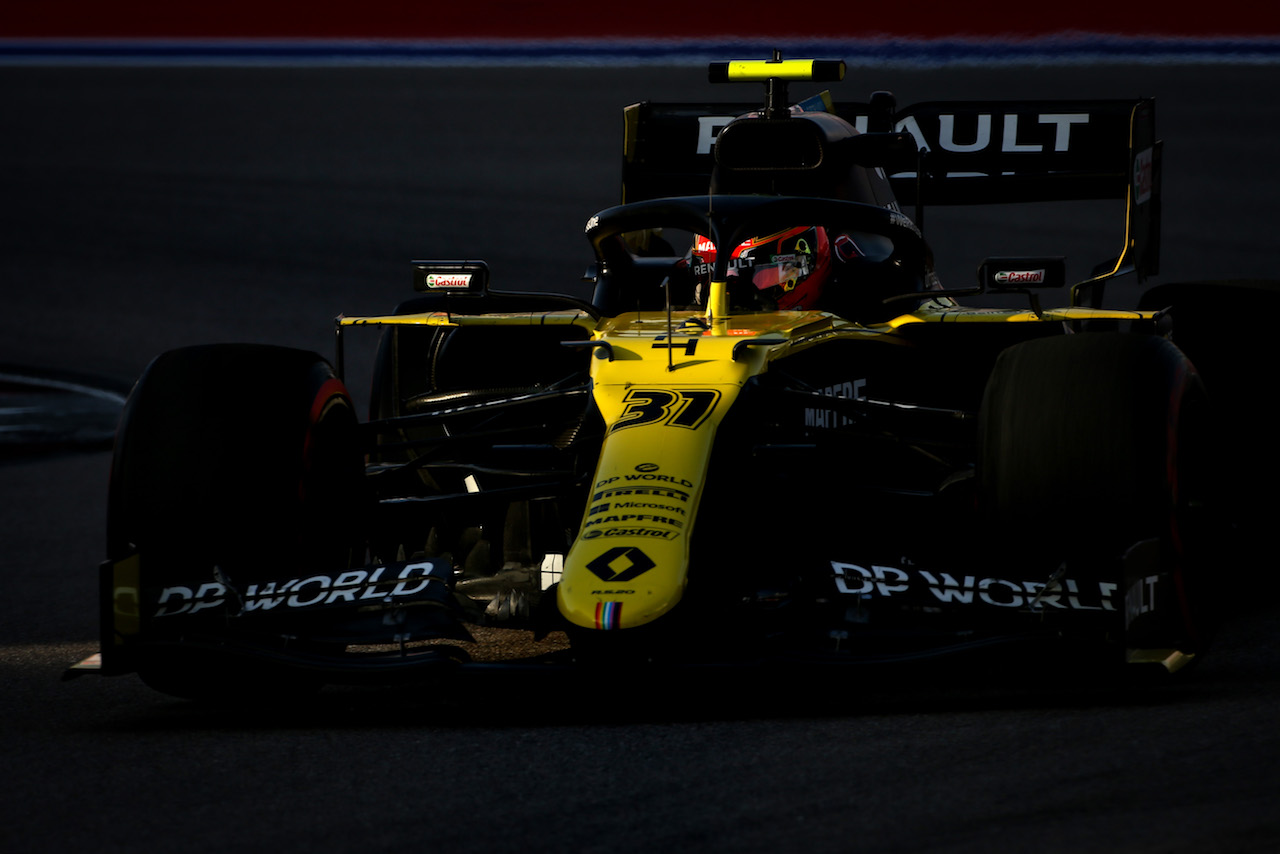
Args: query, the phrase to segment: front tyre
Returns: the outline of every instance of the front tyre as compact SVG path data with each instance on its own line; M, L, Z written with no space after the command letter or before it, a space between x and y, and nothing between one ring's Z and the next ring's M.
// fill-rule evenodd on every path
M1124 600L1115 606L1125 614L1127 647L1169 646L1188 653L1204 646L1212 613L1203 565L1212 504L1208 399L1195 368L1172 343L1159 337L1122 333L1086 333L1028 341L1009 348L1000 355L986 388L980 419L981 453L978 475L980 502L998 537L1023 554L1055 556L1087 566L1126 554L1125 575L1161 572L1160 600L1151 599L1157 583L1136 590L1137 577L1113 577ZM1135 619L1157 608L1158 618Z
M339 570L363 561L363 460L352 401L326 361L312 353L279 347L235 344L192 347L164 353L148 366L129 398L121 420L112 464L108 511L108 557L116 561L137 553L143 592L174 584L189 587L213 580L217 572L237 586ZM179 658L160 653L149 657L145 643L134 645L135 663L144 680L165 692L185 696L217 694L241 681L261 687L278 683L279 674L208 673L183 670ZM147 616L145 597L138 638L120 637L117 631L107 631L106 650L130 650L132 641L173 640Z

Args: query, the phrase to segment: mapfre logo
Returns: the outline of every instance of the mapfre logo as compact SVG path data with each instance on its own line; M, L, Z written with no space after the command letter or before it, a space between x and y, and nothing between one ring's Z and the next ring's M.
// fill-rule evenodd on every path
M994 282L998 284L1043 284L1046 279L1046 272L1043 268L1038 270L1016 271L999 271L994 276Z

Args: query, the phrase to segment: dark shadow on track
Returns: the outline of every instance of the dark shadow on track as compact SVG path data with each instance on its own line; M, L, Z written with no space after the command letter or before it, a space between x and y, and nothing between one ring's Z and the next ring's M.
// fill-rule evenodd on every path
M1128 709L1136 713L1214 698L1280 696L1280 674L1268 670L1265 662L1251 661L1246 648L1241 659L1198 662L1173 675L1156 668L1077 666L1003 655L910 666L829 666L741 669L614 669L567 673L461 673L428 683L376 688L333 686L292 702L243 700L222 705L175 700L155 693L155 705L90 728L96 732L201 731L433 728L488 729L774 720L779 722L830 718L1032 710ZM1269 614L1237 640L1248 642L1280 626L1280 615Z

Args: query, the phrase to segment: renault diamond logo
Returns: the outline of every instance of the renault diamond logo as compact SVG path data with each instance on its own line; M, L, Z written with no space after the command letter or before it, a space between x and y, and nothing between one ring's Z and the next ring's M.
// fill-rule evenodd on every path
M605 582L623 582L632 580L657 565L640 549L633 546L615 547L605 552L587 564L587 568Z

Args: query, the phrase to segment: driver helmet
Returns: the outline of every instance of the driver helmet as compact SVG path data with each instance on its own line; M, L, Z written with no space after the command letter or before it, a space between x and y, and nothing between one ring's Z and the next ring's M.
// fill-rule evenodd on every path
M832 268L831 246L826 230L818 226L797 226L766 236L746 240L733 250L728 273L731 285L738 291L749 291L756 303L785 310L804 310L816 307L831 276ZM716 257L716 245L700 235L694 248L694 270L708 278ZM750 288L742 287L749 280Z

